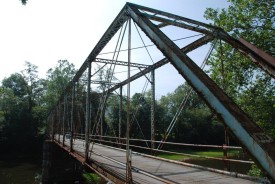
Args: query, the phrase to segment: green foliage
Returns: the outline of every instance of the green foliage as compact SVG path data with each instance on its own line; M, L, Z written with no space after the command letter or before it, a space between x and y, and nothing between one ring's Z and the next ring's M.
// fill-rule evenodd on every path
M27 151L29 143L30 143L37 139L40 135L44 133L45 127L45 121L49 110L57 100L74 74L74 66L67 61L60 60L57 67L48 71L47 80L39 79L37 73L37 67L29 62L26 62L25 66L26 68L21 73L15 73L6 78L2 82L2 86L0 86L0 102L1 122L4 126L3 131L7 141L4 143L7 148L12 150L15 144L17 148L21 148Z
M74 65L70 63L66 60L59 60L57 66L54 68L50 68L47 73L46 82L45 80L46 86L46 92L44 96L44 99L49 109L53 108L56 104L63 92L66 88L68 84L75 74L76 71Z
M193 92L188 100L187 104L178 118L172 132L168 138L170 140L190 143L211 144L223 144L224 134L224 128L222 124L217 121L211 111L199 97ZM149 92L144 93L146 94L136 93L132 96L130 105L131 138L147 139L151 139L151 93ZM185 84L180 86L172 93L162 97L159 101L155 101L155 134L157 141L163 138L168 127L180 105L181 102L185 95L189 90L189 86ZM106 134L113 136L114 132L118 133L119 115L119 103L120 99L119 95L113 94L109 96L106 107L105 116L105 120L108 125L108 133ZM126 113L127 109L126 105L126 97L123 96L122 117L122 126L121 137L125 136L126 124Z
M207 9L205 13L205 18L209 19L214 21L214 25L221 27L227 32L231 33L235 38L242 37L250 41L251 43L264 50L264 51L273 55L275 54L274 47L274 34L275 28L274 22L275 18L275 2L272 0L229 0L230 4L231 3L228 9L222 9L221 11L210 8Z
M181 155L175 154L166 154L162 153L164 154L159 154L156 156L163 158L173 160L182 161L187 158L189 158L189 157Z
M3 114L4 118L5 116L6 121L9 121L11 114L10 116L13 107L15 106L18 100L16 96L14 94L12 89L3 87L0 87L0 110Z
M202 151L189 149L186 149L182 150L174 150L177 152L191 155L195 155L211 157L222 158L223 156L223 150L206 150ZM177 154L167 154L161 153L157 156L164 158L175 160L181 160L185 158L190 158L189 156L185 156ZM236 153L238 152L234 151L230 150L230 154Z
M105 113L105 120L109 127L109 134L113 136L113 132L112 129L116 132L118 133L120 131L118 130L119 124L119 107L120 97L117 95L111 94L108 99L107 102L107 107ZM121 133L121 137L125 137L126 123L126 110L125 103L123 103L122 113L123 119L122 117ZM124 98L123 101L125 101ZM118 136L117 134L116 136Z
M146 139L151 139L151 113L150 115L151 109L151 100L148 94L144 95L140 93L136 93L132 96L131 101L131 115L132 113L131 120L131 135L132 135L137 138ZM142 133L141 131L142 129Z
M13 150L14 145L17 145L17 149L28 150L29 143L34 141L33 139L39 136L40 130L44 125L46 114L46 110L38 103L40 100L43 93L44 88L37 76L37 67L26 61L26 69L22 71L22 74L16 73L12 74L11 76L4 79L0 88L0 110L4 117L4 134L7 140L4 144L9 149Z
M32 111L32 108L37 105L41 105L42 101L42 97L44 93L45 88L44 81L43 79L40 79L39 80L37 72L38 73L37 69L38 67L34 65L29 62L25 62L25 64L26 68L22 71L21 72L23 77L27 84L26 86L27 92L27 97L29 105L29 111Z
M208 63L210 67L208 71L211 78L215 80L240 107L259 125L271 136L275 139L275 132L274 115L275 109L274 105L275 95L275 81L268 75L260 69L247 58L239 53L227 44L220 42L216 47ZM208 19L213 21L214 25L222 27L225 31L230 33L235 38L243 38L269 54L275 56L274 44L275 26L275 1L271 0L263 1L265 0L239 0L228 0L231 3L228 9L216 10L209 7L205 12L205 17Z
M27 83L22 75L18 73L15 73L10 76L11 77L6 78L2 81L2 85L4 88L8 88L12 90L14 95L20 98L24 97L27 93Z
M203 150L199 150L185 149L183 150L175 150L175 152L187 154L192 155L206 156L207 157L223 158L224 155L223 150L219 149L220 150L215 149ZM171 154L161 153L157 155L162 158L165 158L173 160L183 160L189 158L196 158L194 157L187 156L176 154ZM239 154L239 151L237 150L228 150L228 155L234 155Z
M201 99L197 96L195 92L192 92L187 102L177 120L170 139L173 139L177 141L182 141L187 143L214 144L222 144L223 136L223 125L217 122L213 114L210 110ZM182 101L190 89L188 85L185 84L180 86L172 93L162 97L160 100L160 105L164 112L163 116L162 121L163 130L167 130L166 129L172 120Z
M259 177L263 177L263 173L261 171L256 165L257 164L252 164L250 169L247 174L251 176Z
M94 173L83 173L83 176L87 183L97 184L102 183L103 183L103 180L99 177L100 176Z

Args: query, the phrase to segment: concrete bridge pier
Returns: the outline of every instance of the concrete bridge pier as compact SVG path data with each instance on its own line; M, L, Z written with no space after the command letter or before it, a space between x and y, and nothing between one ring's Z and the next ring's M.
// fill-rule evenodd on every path
M83 181L82 176L83 168L82 164L73 158L62 149L57 145L51 141L46 141L44 142L43 149L43 155L42 176L42 183L45 184L52 184L73 183L71 184L78 183L82 183Z

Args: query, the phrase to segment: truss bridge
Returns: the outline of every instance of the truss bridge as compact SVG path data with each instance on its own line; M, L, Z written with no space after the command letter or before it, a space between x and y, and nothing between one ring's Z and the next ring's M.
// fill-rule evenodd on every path
M264 71L274 78L275 74L275 59L243 39L238 40L232 37L221 28L162 11L134 4L127 3L116 17L67 86L55 107L50 113L47 120L47 125L48 144L53 144L79 163L97 173L108 181L115 183L251 183L271 183L275 178L275 143L256 123L252 121L244 111L205 73L204 68L216 44L220 42L225 43L249 59ZM197 94L223 123L227 130L238 142L240 146L186 144L183 139L179 142L169 142L169 137L174 128L180 114L192 92ZM190 88L184 98L166 131L161 132L156 121L156 91L161 77L167 78L174 73L178 75L189 84ZM150 107L147 113L150 118L146 124L138 124L139 120L135 116L136 111L131 105L133 93L138 91L141 82L145 82L140 98L144 94L149 86ZM268 179L252 177L232 171L227 167L228 163L257 164L267 175ZM182 151L176 152L180 149L184 150L184 147L220 149L224 154L220 158L210 156L196 155ZM192 157L219 161L224 164L225 170L217 169L186 162L185 157ZM248 160L243 160L227 157L228 149L246 151L250 156ZM171 160L167 158L159 157L160 153L165 154L174 154L183 156L183 160ZM204 50L206 57L201 59L201 67L198 61L194 61L192 53L202 55ZM163 71L158 73L164 66L171 66L173 73L168 74ZM116 117L111 116L109 104L113 103L117 113ZM131 134L135 123L140 135ZM175 39L175 35L182 35L180 39ZM196 52L199 48L203 51ZM141 132L146 132L147 137Z

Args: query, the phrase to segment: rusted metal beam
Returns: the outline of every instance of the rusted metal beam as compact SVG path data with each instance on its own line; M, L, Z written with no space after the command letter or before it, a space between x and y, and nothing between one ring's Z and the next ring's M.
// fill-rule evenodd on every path
M131 118L130 109L131 102L130 99L130 82L128 82L127 85L127 103L126 126L126 183L128 184L132 184L133 182L132 173L131 155L131 151L129 146L130 144L129 140L130 136L130 116ZM128 31L128 67L127 78L130 78L130 72L131 54L131 32L131 20L129 16L128 23L129 28Z
M213 35L214 37L214 32L207 29L196 26L190 25L180 21L174 20L172 20L165 18L154 15L142 14L149 19L160 22L164 24L172 25L175 26L179 27L193 31L199 32L204 34Z
M112 64L124 66L128 66L128 62L120 61L112 60L108 59L96 58L93 62L103 63L108 64ZM141 64L137 63L130 63L130 67L144 68L148 68L150 65Z
M170 62L169 61L169 60L165 58L160 61L152 65L138 73L125 80L109 89L107 92L108 93L110 93L115 90L119 88L121 87L119 86L123 86L125 85L129 82L131 82L139 78L148 73L154 69L156 69Z
M260 68L271 76L271 77L275 78L275 64L274 57L270 56L262 51L241 38L238 40L232 37L227 33L223 30L221 29L215 33L215 37L220 39L231 45L232 47L236 49L245 56L247 57L253 62Z
M161 23L156 26L159 28L160 28L168 26L170 24L165 23Z
M207 35L205 36L204 36L197 40L182 48L181 47L181 51L185 53L186 55L189 51L190 52L198 48L199 47L204 45L214 40L214 37Z
M236 48L247 57L248 57L258 66L274 78L275 78L275 59L271 56L265 53L248 42L241 38L237 40L228 35L224 30L218 27L209 25L204 23L168 13L150 8L131 4L141 10L147 11L153 14L145 13L147 12L142 12L143 15L152 20L157 21L162 23L156 26L160 28L169 25L171 25L198 32L213 36L221 39L229 43L232 47Z
M164 16L171 19L176 20L177 20L191 24L198 26L204 27L205 28L214 30L215 29L220 29L220 28L215 26L198 21L194 20L184 17L173 14L159 10L158 10L151 8L143 6L137 5L138 4L127 3L128 6L132 6L142 11L141 13L145 14L147 13L143 11L146 11L151 13L151 14Z
M64 97L63 110L63 118L62 127L63 125L62 132L63 137L62 141L62 145L64 146L65 140L65 124L66 118L67 108L66 110L67 104L67 97L66 93Z
M106 81L99 81L91 80L91 84L104 84L102 83L110 85L115 85L119 83L117 83Z
M240 38L239 41L248 48L252 51L249 55L248 53L248 57L250 57L253 62L260 67L265 71L270 74L274 79L275 77L275 58L264 52L260 49L250 43L242 38ZM262 59L258 59L256 56L255 58L255 54L259 57Z
M106 31L99 41L96 46L89 55L80 68L76 73L72 80L71 80L66 88L60 98L60 100L63 98L64 94L72 89L73 85L73 83L78 81L88 67L88 63L93 61L96 57L111 39L122 26L128 18L126 11L126 4L125 6L120 12L112 23Z
M71 99L71 112L70 116L71 114L70 129L70 152L74 151L73 150L73 138L74 134L73 136L74 131L73 133L74 123L74 112L75 98L76 86L75 82L71 83L73 84L73 87L71 95L72 96Z
M270 137L266 135L260 127L250 120L246 114L221 90L215 82L211 79L184 53L165 35L145 16L139 11L137 6L128 3L128 10L129 14L136 23L155 44L170 61L179 72L193 88L205 101L211 109L213 109L229 128L231 131L248 150L253 157L272 178L275 179L275 143Z
M74 77L72 81L78 81L78 80L82 75L86 69L88 65L89 62L92 62L101 51L111 39L122 26L128 18L127 14L126 13L126 5L120 12L112 23L101 38L97 44L87 58Z
M151 97L151 149L152 149L151 153L153 153L153 149L155 149L155 141L154 143L155 139L155 72L153 69L151 72L151 94L152 92Z
M85 161L88 161L89 143L89 139L90 127L91 119L90 108L90 104L91 98L90 100L91 94L91 63L92 62L88 63L88 73L87 80L88 80L86 96L86 103L85 122Z
M124 87L120 86L119 101L119 118L118 131L118 135L119 143L121 143L121 133L122 119L122 112L123 104L122 89Z

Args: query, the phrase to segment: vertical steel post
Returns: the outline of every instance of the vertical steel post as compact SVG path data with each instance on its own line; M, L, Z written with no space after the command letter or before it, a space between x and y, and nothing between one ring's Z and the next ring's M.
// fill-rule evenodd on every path
M100 117L100 140L102 140L103 132L103 119L104 107L103 107ZM103 101L103 103L104 103L104 102Z
M228 129L226 125L224 125L224 134L225 132L224 136L225 140L223 151L223 155L224 157L222 158L227 159L228 157L228 148L225 146L229 146L229 139L228 132L227 128ZM224 161L224 170L230 171L230 162L229 162L225 160Z
M74 109L75 93L75 82L73 82L72 91L71 111L71 116L70 131L70 151L73 151L73 132L74 116Z
M50 118L51 118L51 114L50 113L48 117L47 115L46 126L46 134L44 135L49 136L50 139L51 136L51 128L50 130L51 125Z
M90 94L90 104L89 102L90 110L90 121L89 128L89 132L92 133L92 127L93 129L92 122L92 104L91 100L92 96Z
M54 140L54 123L55 125L54 120L54 115L52 111L51 116L51 123L52 129L52 133L51 138L53 142Z
M64 107L63 112L63 133L62 131L63 137L62 144L64 147L65 139L65 128L66 114L66 110L67 100L67 96L65 93L64 98L64 102L63 109Z
M58 109L58 141L60 144L60 140L61 126L61 103L59 100Z
M155 141L154 143L155 139L155 72L153 69L151 72L151 94L152 92L151 101L151 151L153 154L153 150L155 147Z
M127 84L127 120L126 137L126 183L132 183L131 163L130 152L129 146L130 128L130 80ZM129 24L128 41L128 77L127 77L129 80L130 76L130 72L131 54L131 19L129 18Z
M119 125L118 130L119 132L118 131L119 138L119 142L121 145L121 132L122 118L122 85L120 88L120 95L119 110Z
M89 131L90 127L89 129L90 119L90 99L91 83L91 62L88 62L88 76L87 76L88 78L86 99L86 114L85 131L85 159L86 163L88 161L89 145Z

